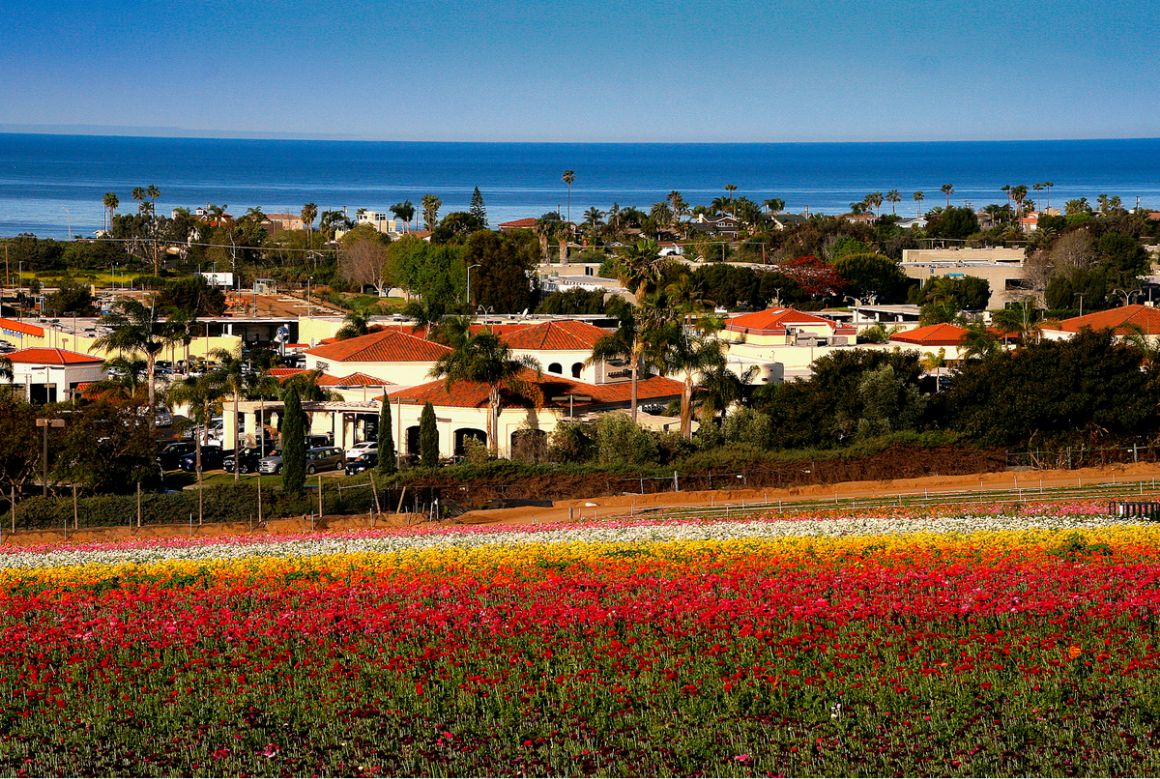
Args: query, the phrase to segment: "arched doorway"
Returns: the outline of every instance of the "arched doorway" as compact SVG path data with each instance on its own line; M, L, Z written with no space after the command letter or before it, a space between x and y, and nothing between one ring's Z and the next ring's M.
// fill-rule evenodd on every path
M487 444L487 435L485 431L472 428L460 428L455 430L454 435L454 451L456 457L463 457L466 453L465 441L469 440L475 440L485 445Z

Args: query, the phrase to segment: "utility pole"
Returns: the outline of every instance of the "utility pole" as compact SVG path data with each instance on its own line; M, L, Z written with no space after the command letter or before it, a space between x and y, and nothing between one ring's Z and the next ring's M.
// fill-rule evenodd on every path
M48 431L50 427L55 428L63 428L66 421L62 418L36 418L35 425L43 429L42 458L42 493L46 498L48 494Z

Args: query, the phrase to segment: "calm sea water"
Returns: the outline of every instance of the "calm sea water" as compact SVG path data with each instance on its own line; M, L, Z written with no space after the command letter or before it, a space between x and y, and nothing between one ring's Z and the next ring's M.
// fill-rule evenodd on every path
M58 237L89 234L102 227L102 194L116 191L125 210L132 210L131 189L153 183L160 189L159 211L216 203L239 215L252 206L297 213L304 202L316 202L321 210L346 207L385 210L392 203L434 192L444 201L443 212L466 209L475 185L483 191L491 223L568 208L568 192L560 177L564 168L576 171L570 211L577 221L590 205L606 210L612 202L646 208L676 188L693 204L709 202L730 182L751 199L783 198L791 211L840 212L869 192L897 189L904 193L899 214L915 214L914 190L926 191L925 208L945 202L939 185L954 184L953 203L1005 202L1001 185L1054 181L1053 205L1077 196L1119 195L1125 203L1160 207L1160 139L992 142L757 144L547 144L356 142L155 138L0 134L0 236L26 232Z

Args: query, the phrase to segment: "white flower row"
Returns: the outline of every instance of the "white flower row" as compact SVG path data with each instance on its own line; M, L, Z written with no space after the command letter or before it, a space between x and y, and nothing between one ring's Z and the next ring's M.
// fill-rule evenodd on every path
M331 537L317 536L287 540L250 538L235 541L126 548L71 550L66 548L43 551L0 554L0 569L23 569L94 564L149 563L165 560L213 560L258 557L274 558L337 555L365 552L392 553L436 547L467 548L495 545L501 546L580 543L641 543L678 541L763 539L791 537L830 537L918 533L923 532L963 534L976 532L1033 529L1087 529L1125 523L1114 518L1093 516L993 516L913 517L870 517L806 520L711 521L688 523L635 524L527 530L499 530L492 532L459 532L416 534L366 534Z

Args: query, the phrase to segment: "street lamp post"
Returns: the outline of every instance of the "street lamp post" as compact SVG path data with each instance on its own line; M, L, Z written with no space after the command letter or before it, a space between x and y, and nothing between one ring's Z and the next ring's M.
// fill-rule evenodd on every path
M472 304L471 301L471 273L472 269L481 267L481 264L474 264L467 267L466 296L466 304L469 310L470 310Z

